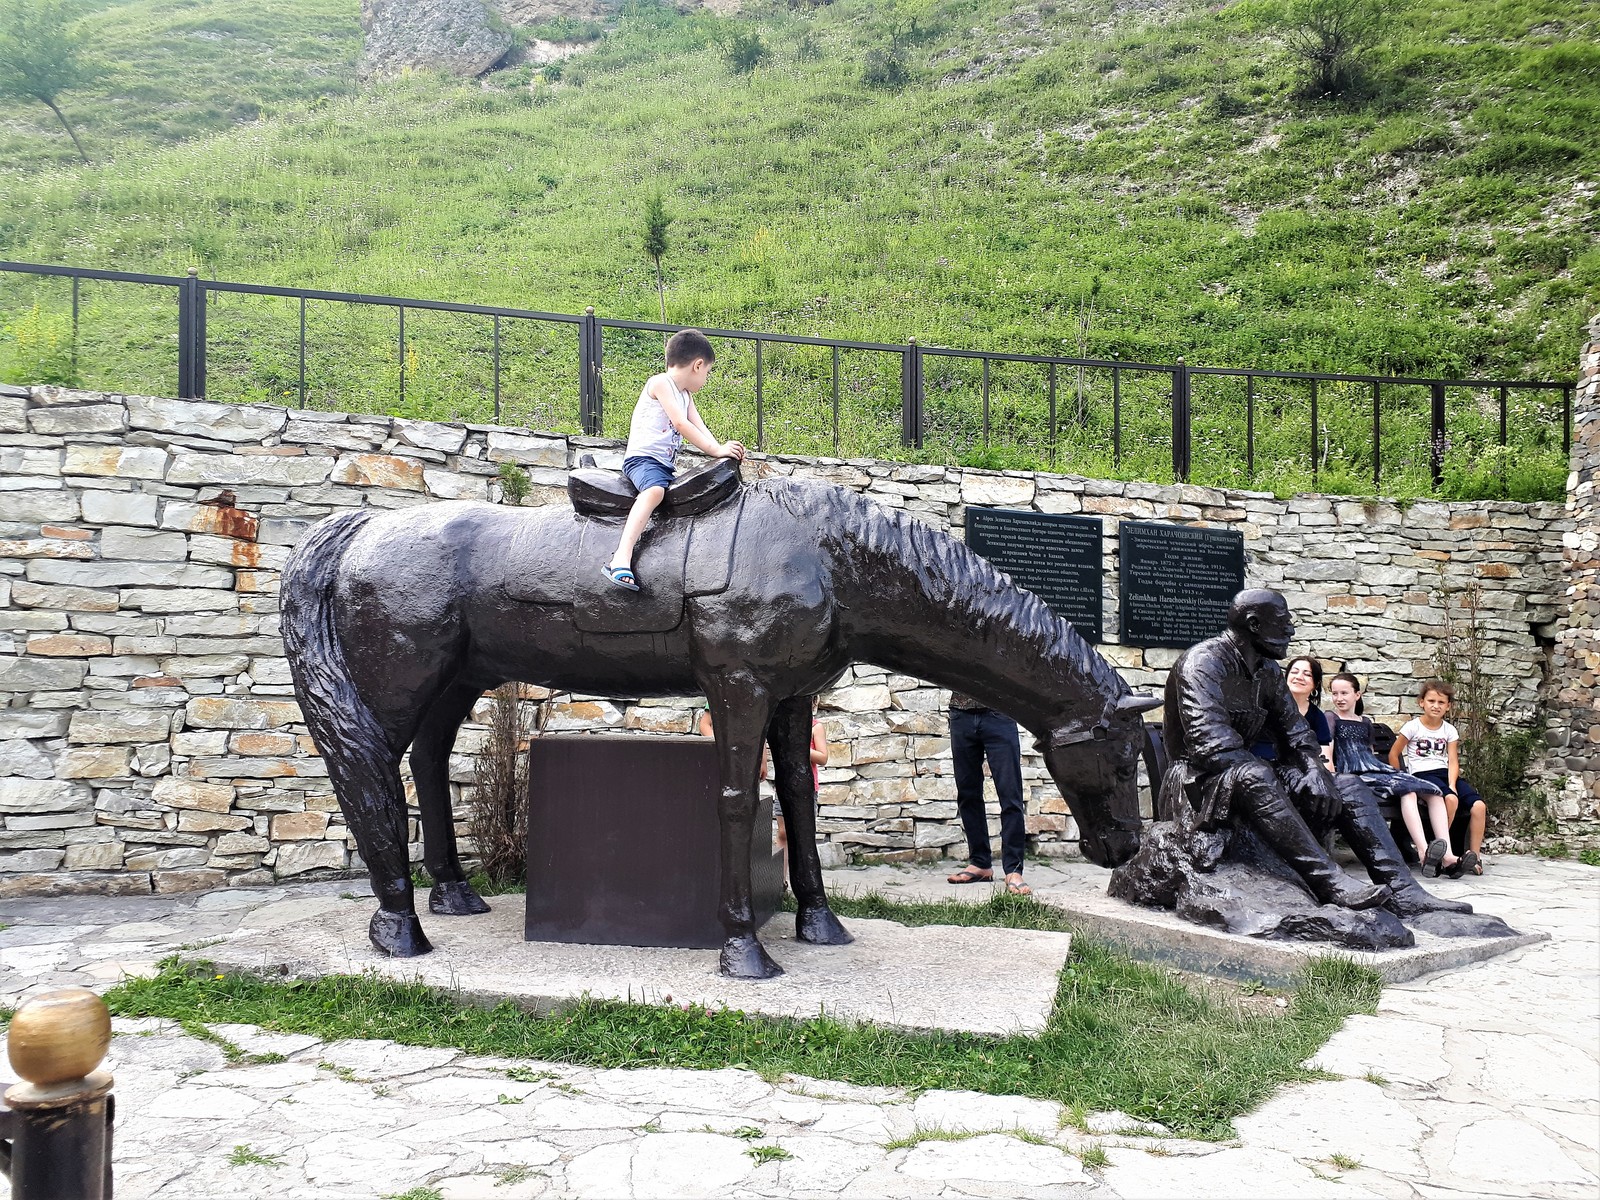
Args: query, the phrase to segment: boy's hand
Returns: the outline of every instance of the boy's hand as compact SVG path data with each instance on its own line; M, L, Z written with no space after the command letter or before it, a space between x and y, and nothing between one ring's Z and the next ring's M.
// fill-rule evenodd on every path
M746 455L746 447L738 441L729 441L722 444L719 449L718 457L731 458L742 462Z

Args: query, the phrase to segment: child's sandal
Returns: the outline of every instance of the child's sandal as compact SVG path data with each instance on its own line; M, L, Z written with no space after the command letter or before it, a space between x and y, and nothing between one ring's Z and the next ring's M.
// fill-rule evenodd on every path
M637 592L641 589L631 568L606 565L603 569L610 581L616 586L625 590Z
M1432 878L1437 877L1440 873L1440 865L1449 848L1449 842L1442 838L1438 838L1428 844L1422 863L1422 870L1425 877Z

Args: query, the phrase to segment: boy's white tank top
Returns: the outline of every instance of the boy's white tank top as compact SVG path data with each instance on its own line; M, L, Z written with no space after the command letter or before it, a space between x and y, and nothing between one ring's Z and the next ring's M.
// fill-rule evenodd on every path
M675 467L676 457L684 439L650 390L651 384L659 380L665 382L687 414L692 410L693 398L687 391L677 386L667 374L661 374L646 382L632 415L626 457L645 456L652 457L670 467Z

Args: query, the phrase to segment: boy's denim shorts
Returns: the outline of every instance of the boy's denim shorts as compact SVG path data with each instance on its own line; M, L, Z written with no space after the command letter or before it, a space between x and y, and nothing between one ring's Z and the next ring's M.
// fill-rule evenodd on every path
M623 472L640 493L652 487L669 488L674 478L673 469L651 456L642 455L626 458L623 463Z

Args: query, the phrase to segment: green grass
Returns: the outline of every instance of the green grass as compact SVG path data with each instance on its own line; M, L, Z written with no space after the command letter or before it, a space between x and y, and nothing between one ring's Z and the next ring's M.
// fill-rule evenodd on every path
M1110 1165L1110 1159L1103 1147L1097 1144L1086 1148L1078 1155L1084 1167L1091 1169L1101 1169Z
M242 1144L234 1146L227 1160L230 1166L256 1166L277 1167L282 1165L282 1156L273 1154L261 1154L251 1149L248 1145Z
M1412 0L1359 105L1295 101L1293 67L1249 4L1172 3L1152 15L1112 17L1112 0L1016 6L996 0L932 2L905 57L912 77L899 92L864 86L860 64L889 37L883 6L847 0L804 14L763 6L738 21L638 1L553 87L516 68L477 85L418 74L357 89L351 71L358 35L354 1L270 0L237 17L218 0L126 0L93 18L122 69L68 106L112 158L82 168L43 117L0 108L0 256L314 286L651 319L655 277L638 245L646 196L660 189L674 218L665 262L669 321L925 344L1076 354L1075 304L1102 280L1082 350L1129 360L1361 372L1571 378L1584 322L1600 297L1600 255L1584 190L1600 159L1600 94L1592 9L1580 0ZM979 372L963 360L927 359L928 457L1161 480L1170 476L1165 380L1122 374L1123 459L1110 455L1111 379L1090 374L1082 421L1065 419L1052 461L1042 370L1023 364L993 371L991 444L981 439ZM1324 491L1372 491L1368 389L1324 386L1315 440L1303 384L1261 385L1255 484L1283 491L1310 486L1313 439ZM1492 393L1451 392L1448 495L1556 496L1566 475L1550 396L1512 391L1508 460L1485 457L1499 422ZM86 286L77 376L92 385L171 393L171 305L121 285ZM312 404L366 412L400 408L394 316L313 304L308 375ZM210 308L212 397L279 403L297 397L296 310L289 302L225 296ZM406 412L488 419L487 327L483 321L414 312L407 322ZM506 421L568 430L576 426L575 342L569 329L508 325L503 350ZM800 453L832 453L831 360L823 352L773 349L764 359L767 445ZM0 280L0 379L66 372L64 288ZM841 355L840 449L898 457L898 358ZM1195 481L1243 485L1243 385L1200 379L1195 391ZM1427 491L1426 393L1395 388L1385 394L1382 491L1411 496ZM753 361L729 345L702 409L719 434L754 440ZM608 432L621 433L658 338L607 336ZM731 78L721 48L734 30L757 30L776 56L748 77ZM1075 380L1063 372L1057 401L1073 410Z
M1232 1117L1258 1104L1281 1083L1308 1077L1299 1066L1350 1013L1374 1010L1380 984L1372 973L1341 959L1315 961L1281 1015L1258 1017L1192 990L1164 971L1132 962L1082 937L1075 939L1047 1029L1038 1037L912 1033L821 1018L803 1021L755 1018L736 1011L655 1007L586 1000L544 1017L528 1013L506 1001L490 1009L465 1004L440 991L363 976L331 976L313 981L269 982L233 975L218 978L209 965L166 961L155 977L124 982L106 995L113 1013L122 1016L166 1016L201 1022L238 1022L332 1039L381 1037L412 1045L449 1045L474 1053L603 1067L661 1066L712 1069L736 1064L775 1079L785 1073L912 1089L945 1088L1049 1098L1087 1110L1117 1109L1163 1123L1184 1136L1226 1137Z
M980 904L956 900L920 901L898 899L875 889L858 896L829 895L828 906L840 917L890 920L906 926L942 925L1003 927L1072 933L1072 927L1064 910L1026 897L998 891ZM796 901L792 893L785 890L780 902L781 911L795 911Z
M789 1160L794 1157L788 1150L776 1145L761 1145L747 1148L745 1153L759 1165L768 1162Z

